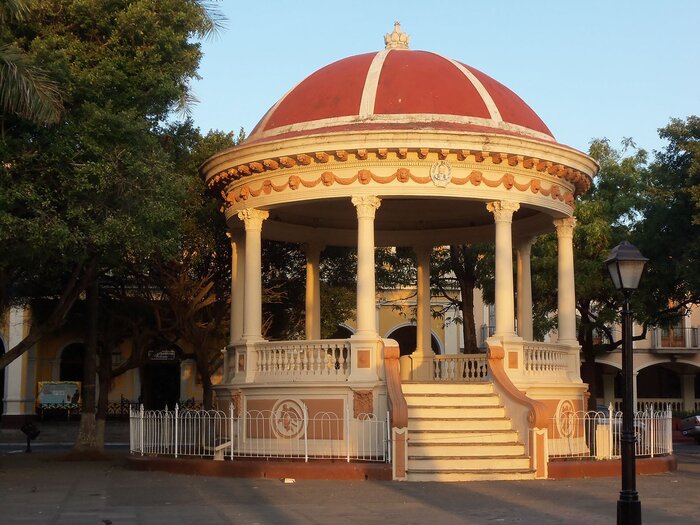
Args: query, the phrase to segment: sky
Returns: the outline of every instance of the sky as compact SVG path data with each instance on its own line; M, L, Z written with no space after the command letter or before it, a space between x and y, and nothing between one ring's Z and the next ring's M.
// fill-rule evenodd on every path
M539 114L559 142L586 152L593 138L606 138L618 148L623 138L631 137L638 146L651 152L664 147L657 130L673 119L700 114L700 0L588 0L584 1L506 0L479 1L471 0L355 0L337 1L295 0L222 1L213 3L228 18L225 29L218 35L202 42L203 57L199 72L201 79L192 83L194 95L200 100L193 110L194 123L205 132L212 129L250 132L267 110L292 87L320 68L344 57L384 49L383 35L392 31L395 19L401 22L402 30L410 35L410 48L435 52L477 68L512 89Z

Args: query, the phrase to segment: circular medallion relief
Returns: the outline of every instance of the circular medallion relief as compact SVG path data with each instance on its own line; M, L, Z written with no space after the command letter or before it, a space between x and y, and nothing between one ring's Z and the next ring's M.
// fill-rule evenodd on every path
M565 437L571 437L575 431L575 409L572 401L568 400L559 401L556 414L556 425L560 436Z
M452 177L452 168L448 161L441 160L436 162L431 166L430 175L431 173L431 178L434 184L439 187L445 187L450 181Z
M300 401L291 399L278 400L272 409L271 426L274 433L278 438L290 438L299 437L303 432L305 427L304 422L304 410Z

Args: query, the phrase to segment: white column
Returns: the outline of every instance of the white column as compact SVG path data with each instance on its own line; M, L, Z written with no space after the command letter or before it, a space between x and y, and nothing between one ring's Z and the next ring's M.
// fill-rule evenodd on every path
M535 240L531 238L522 241L517 244L517 313L518 335L527 341L533 341L532 285L531 282L531 248Z
M320 243L310 243L305 245L306 265L305 315L305 332L307 340L317 340L321 339L320 300L320 255L323 248Z
M352 196L352 202L356 209L358 222L357 269L357 326L356 337L378 337L375 313L376 294L375 289L374 219L376 211L379 207L381 202L377 196Z
M230 235L232 256L231 265L231 301L230 324L230 344L234 344L242 339L243 332L244 306L244 280L245 252L244 235L242 230L232 230Z
M430 283L430 257L432 250L432 246L418 246L413 249L416 255L417 267L417 309L416 313L417 335L417 343L415 353L422 356L427 356L433 354L431 347L431 332Z
M4 370L0 372L5 374L4 389L4 401L3 416L12 416L19 421L19 416L23 416L27 413L25 407L27 400L25 394L24 384L27 374L27 361L28 359L27 352L10 363ZM15 346L23 340L25 331L25 315L24 307L11 307L9 313L9 331L7 341L8 345L7 352Z
M557 219L553 221L556 229L558 245L558 342L573 345L578 344L576 333L576 313L574 268L573 235L576 219L572 217Z
M238 212L238 217L245 223L245 268L244 291L244 321L242 338L247 342L253 342L262 340L262 290L261 267L261 234L263 221L269 217L269 212L257 209L249 208Z
M504 201L487 202L487 210L494 215L495 223L495 306L496 325L494 336L499 337L514 337L514 321L515 317L512 251L512 218L514 213L521 206L517 203Z

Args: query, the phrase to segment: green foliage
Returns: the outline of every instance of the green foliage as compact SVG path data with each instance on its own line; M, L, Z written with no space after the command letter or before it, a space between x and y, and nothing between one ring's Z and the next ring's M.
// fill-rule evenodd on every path
M0 5L0 58L0 123L3 127L0 132L4 135L4 115L8 114L17 116L37 124L52 124L58 122L62 109L61 97L57 84L41 69L34 64L28 54L13 44L9 43L12 35L5 27L7 23L23 23L30 14L30 2L23 0L1 0Z
M700 260L700 118L691 115L686 120L674 119L666 127L659 130L660 136L669 142L664 150L657 152L643 180L643 202L641 210L643 217L637 230L635 241L642 252L650 261L641 283L642 310L648 316L656 315L663 323L685 312L689 305L700 303L700 275L698 271Z
M181 247L177 232L192 176L177 169L177 162L164 147L162 125L189 90L188 81L195 76L201 53L196 38L211 31L212 23L207 12L199 2L188 0L99 1L95 0L42 0L34 3L33 9L20 24L13 20L2 29L3 40L24 51L32 62L38 64L58 81L64 96L65 115L61 123L50 128L36 128L27 121L8 115L4 118L5 137L0 146L0 241L7 251L0 264L4 304L58 294L71 269L94 256L99 260L98 274L112 274L140 265L144 267L152 257L173 257Z

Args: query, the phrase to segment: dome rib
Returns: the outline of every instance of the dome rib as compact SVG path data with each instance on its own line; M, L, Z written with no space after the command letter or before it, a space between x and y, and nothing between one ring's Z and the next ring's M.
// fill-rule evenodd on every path
M550 130L531 108L510 89L475 68L432 52L406 49L387 49L377 52L352 56L332 63L314 72L283 96L265 115L251 133L247 142L265 142L291 135L312 135L321 131L361 129L371 126L384 125L387 131L415 124L437 131L456 130L479 133L485 128L497 133L507 133L556 143Z

